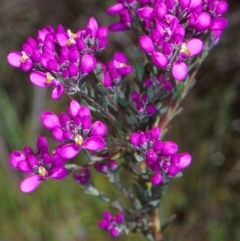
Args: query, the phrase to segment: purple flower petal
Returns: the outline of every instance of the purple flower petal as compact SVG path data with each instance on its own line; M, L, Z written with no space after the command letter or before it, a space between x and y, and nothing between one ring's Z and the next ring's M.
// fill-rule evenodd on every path
M156 105L150 104L146 107L146 112L148 116L150 116L156 113L157 112L157 108L154 106Z
M142 35L140 39L139 40L139 45L144 52L151 54L154 49L154 46L152 40L149 36L145 35L143 37Z
M22 67L22 71L26 72L33 68L33 63L31 59L30 58L26 58L24 61L23 63L22 61L21 69Z
M163 179L161 174L159 173L154 173L154 174L151 178L151 180L152 184L156 186L156 185L160 185L162 183Z
M80 68L82 75L87 74L93 71L96 65L96 61L95 57L94 57L90 54L86 54L82 57L81 61Z
M89 30L91 30L91 36L97 37L95 36L97 36L98 28L98 24L95 18L93 17L91 17L88 22L87 25L86 29Z
M20 151L13 151L10 156L10 157L9 161L11 166L15 168L17 168L17 166L18 162L23 161L27 160L26 159L25 155Z
M106 13L112 15L110 14L114 14L118 13L124 9L124 5L122 3L119 3L115 4L110 7L106 10Z
M152 55L152 60L153 62L158 68L163 69L168 65L169 61L167 57L163 54L159 52L155 52L155 50Z
M71 100L68 110L69 115L74 118L75 117L77 116L79 111L81 107L79 103L75 100Z
M138 147L140 143L139 140L140 134L138 133L133 133L131 134L129 140L130 138L130 143L133 145Z
M78 154L81 149L81 147L76 145L77 144L73 143L71 144L67 144L62 146L60 152L61 156L66 159L70 159L74 157Z
M219 30L223 29L227 26L228 22L226 18L222 17L218 17L214 19L213 19L211 23L210 28L212 30Z
M82 117L86 116L90 117L91 115L91 113L89 107L85 106L81 106L78 112L78 116L81 118L84 118Z
M113 60L118 62L122 64L123 63L127 64L128 63L128 59L127 59L126 55L120 52L116 52L113 57Z
M60 142L64 141L65 137L64 139L64 132L63 131L60 127L56 127L54 128L52 133L55 140Z
M53 90L52 93L51 97L52 95L52 99L56 100L60 98L64 92L64 88L62 84L59 83Z
M172 74L175 79L179 81L183 81L186 78L188 70L187 65L183 62L174 62L172 69Z
M43 153L48 151L48 144L47 139L43 136L40 135L38 138L37 143L37 148L39 152Z
M127 30L129 29L127 25L121 22L116 22L114 23L109 26L109 30L115 32Z
M210 14L206 12L203 12L199 15L198 20L198 21L195 27L197 30L198 31L203 31L205 30L210 26L211 22L211 16Z
M40 178L36 175L32 175L27 177L21 182L20 187L21 191L27 193L34 191L39 185L41 182Z
M48 76L44 73L40 71L35 71L30 74L30 79L33 84L40 87L46 87L47 85L47 81L46 83L47 77Z
M203 46L203 41L199 39L195 38L194 38L190 40L186 43L186 45L187 47L190 52L189 57L192 56L199 54L202 50L204 45Z
M180 154L179 155L179 162L178 166L181 171L183 169L190 165L192 158L190 154L188 153L182 153Z
M105 142L103 138L99 136L94 136L87 138L84 143L84 147L89 150L96 151L98 151L104 148L105 144Z
M146 6L147 7L140 8L136 13L137 16L144 19L151 20L154 18L154 9L150 7Z
M191 0L191 2L189 6L189 9L192 9L190 10L195 9L202 4L202 0Z
M55 127L59 127L60 126L60 122L58 117L52 112L48 111L43 111L45 112L42 112L41 116L41 120L44 127L51 130L55 128Z
M92 130L91 131L90 136L99 136L104 137L106 135L108 130L107 129L106 125L99 121L95 121L92 126Z
M15 51L11 52L10 52L7 57L7 59L10 65L14 66L15 67L20 67L21 65L21 60L22 56L21 52Z
M68 172L66 168L62 167L53 167L51 170L49 177L60 180L61 179L65 178L67 176Z
M163 155L171 155L175 154L178 150L178 145L176 143L169 141L167 141L163 143L163 147L161 152L162 154Z
M31 169L26 161L20 161L19 163L18 161L17 168L18 170L25 173L32 173L32 169Z

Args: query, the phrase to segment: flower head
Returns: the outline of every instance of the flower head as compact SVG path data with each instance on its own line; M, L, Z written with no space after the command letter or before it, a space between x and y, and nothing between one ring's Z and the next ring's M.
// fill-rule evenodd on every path
M68 174L67 170L64 166L65 162L65 159L59 155L59 152L57 148L53 150L52 155L48 151L48 142L44 136L39 136L37 143L37 150L36 154L30 147L24 147L24 152L20 151L13 151L10 156L10 162L11 166L20 171L29 175L21 182L20 187L21 191L26 193L34 191L38 187L41 182L51 178L59 180L65 178Z
M81 149L86 149L90 151L99 151L103 149L105 145L104 137L106 136L107 132L107 126L100 121L96 121L92 123L90 109L86 106L81 106L77 101L73 100L70 103L68 111L68 115L62 112L59 117L52 112L46 111L42 113L41 118L43 124L45 128L52 130L52 133L55 140L65 143L60 146L60 153L63 158L70 159L76 156Z

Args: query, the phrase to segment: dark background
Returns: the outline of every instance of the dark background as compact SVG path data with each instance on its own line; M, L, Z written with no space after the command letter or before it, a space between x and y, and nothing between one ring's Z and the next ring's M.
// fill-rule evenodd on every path
M25 144L35 147L35 140L39 133L48 133L43 131L39 118L41 111L47 108L58 112L66 101L63 97L60 102L52 101L48 90L35 88L29 83L28 74L9 66L6 60L7 54L13 50L20 50L22 44L28 36L37 36L37 29L50 25L55 27L60 23L74 31L85 27L89 17L94 16L98 21L100 25L108 25L118 18L107 16L104 11L116 1L78 0L9 0L0 0L0 157L0 241L7 241L43 241L111 240L107 233L100 231L97 225L102 213L108 206L90 196L85 196L79 188L73 182L70 176L63 182L49 181L42 184L34 193L26 195L20 192L19 185L22 176L10 168L8 162L10 151L17 149L21 150ZM219 43L210 53L200 70L197 77L197 84L183 102L183 112L171 122L166 139L176 141L179 145L181 151L187 151L193 154L193 163L184 173L183 178L172 180L170 187L166 192L161 205L163 219L173 214L178 215L175 220L167 229L165 233L166 240L193 241L213 241L240 240L240 89L240 2L231 0L229 4L229 10L227 16L229 24ZM101 55L101 59L109 59L117 49L125 52L133 62L133 37L128 33L111 34L109 38L109 46ZM121 237L116 240L143 240L140 234L136 236ZM97 182L104 188L104 183L101 178Z

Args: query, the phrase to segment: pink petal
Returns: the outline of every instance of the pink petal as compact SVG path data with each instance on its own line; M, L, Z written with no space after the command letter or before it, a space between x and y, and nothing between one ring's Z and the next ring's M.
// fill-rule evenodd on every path
M120 12L120 11L124 9L124 5L122 3L118 3L116 4L115 4L108 8L106 11L107 14L115 14Z
M56 35L57 42L58 42L61 47L66 46L68 39L67 35L62 33L60 33Z
M95 37L97 36L98 28L98 24L95 18L93 17L91 17L88 22L87 25L86 29L92 30L91 31L91 35Z
M32 175L34 176L29 176L27 177L21 182L20 187L21 191L27 193L34 191L39 185L41 182L40 178L36 175Z
M155 50L152 55L152 60L153 62L158 68L163 69L168 65L169 61L167 57L163 54L159 52L155 52Z
M169 141L167 141L163 143L163 149L162 147L161 153L164 155L171 155L175 154L178 150L178 145L176 143Z
M203 41L199 39L195 38L194 38L190 40L186 43L186 45L190 52L189 57L192 56L199 54L202 50L204 45L203 46Z
M40 135L38 138L37 143L37 148L39 152L44 153L42 152L47 152L48 150L48 144L47 139L43 136Z
M94 136L87 138L84 143L84 147L89 150L96 151L98 151L104 148L105 144L105 142L103 138L99 136Z
M154 48L154 46L152 40L149 36L145 35L143 36L139 39L139 45L144 52L151 54Z
M183 153L179 154L179 160L180 158L178 166L181 171L183 169L190 165L192 158L190 154L188 153Z
M92 128L90 136L99 136L104 137L107 133L108 130L107 129L106 125L99 121L95 121L92 126Z
M137 16L144 19L151 20L153 19L154 15L154 9L150 7L142 7L144 8L140 8L136 13Z
M227 26L228 22L228 20L226 18L222 17L218 17L214 19L213 19L211 23L210 28L212 30L219 30L223 29Z
M53 167L51 171L49 177L56 179L62 179L66 177L68 173L67 169L66 169L62 167Z
M18 162L23 161L27 160L26 159L25 155L20 151L13 151L10 156L10 157L9 161L11 166L15 168L17 168L17 166Z
M47 77L46 74L40 71L35 71L30 74L30 79L33 84L40 87L46 87L47 85L46 81Z
M172 74L175 79L179 81L183 81L186 78L188 70L187 65L183 62L174 62L172 69Z
M31 169L26 161L20 161L19 163L18 161L17 168L18 170L25 173L32 173L32 169Z
M77 116L79 111L81 107L79 103L75 100L71 100L68 110L68 112L71 117L75 117Z
M76 144L74 143L72 144L67 144L63 146L62 147L60 151L61 156L66 159L70 159L74 157L78 154L81 149L81 147L80 146L76 146Z
M128 59L127 59L126 55L120 52L116 52L113 57L113 60L119 62L119 63L123 63L127 64L128 63ZM117 67L119 66L114 66Z
M8 54L7 59L10 65L14 66L15 67L20 67L21 65L21 59L22 55L21 52L16 51L12 51L14 52L11 52Z
M90 54L86 54L82 57L81 61L80 68L82 75L87 74L93 71L96 65L96 61L95 57L94 57Z
M44 127L51 130L55 128L55 127L59 127L60 125L59 119L53 112L47 111L43 111L45 112L42 112L41 116L41 120Z
M123 31L129 29L127 25L121 22L116 22L114 23L109 26L109 30L114 32Z
M52 93L51 97L52 95L52 99L56 100L60 98L64 92L64 88L62 84L58 84L53 90Z

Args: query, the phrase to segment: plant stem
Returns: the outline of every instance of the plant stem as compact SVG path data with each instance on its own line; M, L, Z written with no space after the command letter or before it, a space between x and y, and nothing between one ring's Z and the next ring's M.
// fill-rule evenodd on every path
M97 108L105 114L106 114L107 117L113 122L117 121L116 120L114 116L110 113L107 111L101 106L93 99L85 93L83 92L82 92L79 94L91 103L94 104Z
M164 130L169 123L173 118L175 113L178 109L179 108L182 101L185 97L189 91L191 87L197 73L202 63L203 59L201 58L198 63L196 67L192 73L187 84L185 86L183 90L179 99L178 101L177 98L172 98L170 102L169 109L169 110L160 121L159 127L163 130Z

